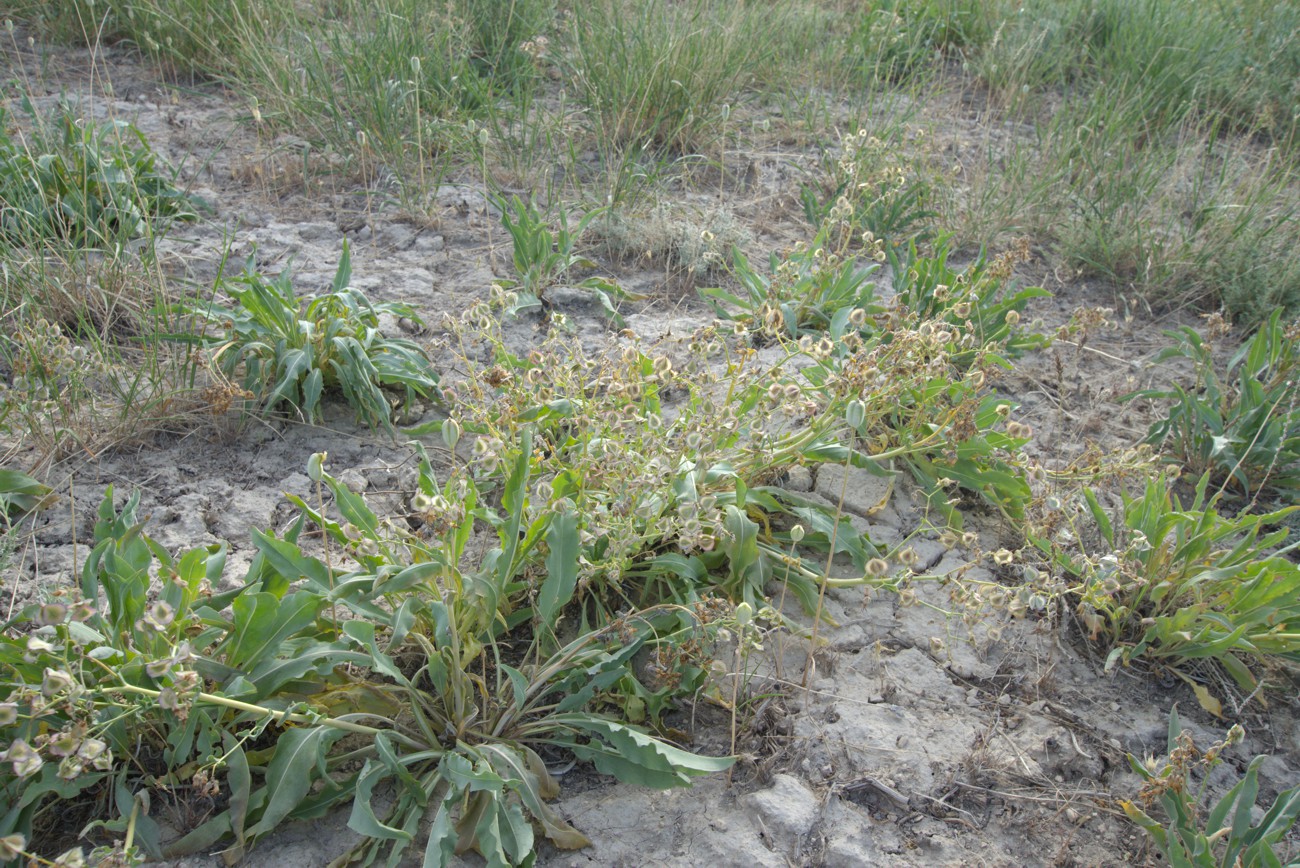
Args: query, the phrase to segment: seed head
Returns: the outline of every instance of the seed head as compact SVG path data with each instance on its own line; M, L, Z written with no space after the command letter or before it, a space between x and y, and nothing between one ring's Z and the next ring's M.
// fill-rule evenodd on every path
M44 676L40 692L47 697L53 697L70 690L76 685L72 676L67 672L46 667L44 671Z
M11 763L15 775L21 778L27 778L37 773L44 763L38 752L22 739L15 739L3 754L0 754L0 759Z
M0 838L0 861L7 861L15 859L23 854L26 848L26 838L21 834L14 833ZM12 22L5 22L12 27Z
M63 623L68 611L68 607L61 603L48 603L40 607L34 622L38 626L48 626L57 625Z

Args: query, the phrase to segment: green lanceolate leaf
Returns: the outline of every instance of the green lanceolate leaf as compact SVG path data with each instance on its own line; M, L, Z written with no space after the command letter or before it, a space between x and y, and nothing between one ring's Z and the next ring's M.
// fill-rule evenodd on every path
M0 468L0 520L9 521L20 515L33 511L43 504L53 490L24 473L8 469Z
M276 654L281 644L313 623L317 615L325 606L325 600L311 591L296 591L282 600L270 593L262 592L238 596L232 605L234 624L229 638L219 650L228 665L247 669Z
M330 748L344 733L340 730L326 726L286 729L277 740L273 756L265 771L265 784L266 794L263 808L256 823L246 829L246 838L251 839L272 831L305 801L316 781L326 776L326 756Z
M758 525L747 517L744 511L733 505L727 505L724 521L724 527L731 537L723 543L728 559L728 585L738 596L743 593L747 600L750 592L761 592L761 588L755 588L756 570L759 563L758 534Z
M595 715L557 715L550 721L558 726L569 727L589 735L590 739L587 743L570 743L570 748L578 758L593 762L600 771L618 777L621 781L662 789L689 785L692 777L726 770L734 764L735 757L704 757L684 751L637 729Z
M536 611L538 621L546 630L554 631L557 616L572 598L576 586L578 571L578 561L581 549L578 532L578 518L575 512L560 512L552 516L546 536L549 552L546 559L547 575L538 592Z

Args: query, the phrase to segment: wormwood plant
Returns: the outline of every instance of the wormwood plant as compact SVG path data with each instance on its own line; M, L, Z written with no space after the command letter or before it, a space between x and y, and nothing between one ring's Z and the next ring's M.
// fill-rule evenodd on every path
M679 204L660 201L644 214L622 209L607 212L596 226L606 251L617 260L661 264L671 278L693 282L702 278L713 279L726 269L734 251L752 240L751 235L726 207L712 207L698 213L684 213Z
M1123 508L1112 519L1089 488L1081 493L1100 543L1082 552L1068 551L1036 537L1033 542L1051 554L1076 583L1069 591L1077 600L1077 612L1091 639L1109 649L1105 668L1142 659L1163 665L1190 683L1205 708L1219 714L1222 704L1202 685L1193 681L1187 669L1199 660L1220 664L1246 693L1260 686L1256 669L1267 673L1269 666L1300 666L1300 633L1290 628L1300 616L1300 569L1280 552L1268 555L1288 536L1285 528L1267 531L1297 508L1293 506L1270 514L1227 517L1216 511L1217 499L1208 498L1209 476L1200 477L1193 501L1185 506L1169 490L1165 476L1156 473L1139 497L1125 498ZM1090 535L1079 527L1073 538Z
M1189 360L1195 368L1195 383L1189 390L1175 383L1164 389L1150 389L1131 394L1125 399L1144 398L1170 403L1165 418L1152 424L1145 442L1162 448L1171 459L1195 474L1209 473L1215 484L1245 495L1273 492L1292 502L1300 498L1300 386L1296 385L1300 367L1300 324L1282 325L1280 308L1261 324L1253 336L1235 352L1221 374L1212 358L1212 344L1190 327L1164 334L1177 342L1157 355L1156 362L1177 358Z
M258 272L251 257L241 277L218 280L218 287L229 293L236 303L232 308L214 303L187 309L201 324L222 330L222 336L185 336L180 339L201 343L212 351L214 361L228 378L243 385L251 405L265 413L286 402L308 423L320 420L320 400L326 389L339 388L364 422L394 432L388 388L399 390L406 408L416 399L436 397L438 377L425 351L411 341L385 336L380 330L380 315L406 318L420 325L415 310L405 303L371 303L362 292L351 287L351 258L346 242L329 293L298 299L288 268L270 280Z
M1194 745L1191 735L1182 729L1176 708L1170 712L1166 760L1129 758L1130 767L1145 781L1135 801L1120 802L1127 816L1150 835L1172 868L1282 868L1284 855L1275 849L1300 814L1300 786L1280 792L1259 820L1255 820L1259 768L1266 758L1258 755L1249 763L1243 776L1203 815L1209 773L1223 762L1221 752L1241 741L1245 734L1239 725L1232 726L1225 738L1202 752ZM1168 819L1162 824L1148 813L1158 801ZM1294 857L1284 864L1297 865ZM1195 785L1194 774L1200 777L1199 785Z
M16 133L8 113L0 107L0 201L0 237L7 245L33 245L57 240L77 246L117 249L130 240L158 233L165 219L195 219L199 201L176 186L176 173L165 171L140 131L123 120L101 126L84 120L65 102L48 116L41 115L26 95L19 103L30 120L27 134Z
M194 388L197 364L182 353L168 352L168 345L152 335L165 326L161 319L140 321L152 332L128 348L92 332L76 344L69 336L71 331L38 315L27 319L21 307L2 319L12 338L0 338L0 360L13 375L10 385L0 384L0 433L15 435L21 447L34 447L41 463L79 453L93 455L126 442L137 441L157 431L191 423L186 420L201 412L215 413L220 402L219 388L205 393L215 401L211 404ZM75 318L73 327L96 328L85 311L86 319ZM50 299L23 299L39 310Z

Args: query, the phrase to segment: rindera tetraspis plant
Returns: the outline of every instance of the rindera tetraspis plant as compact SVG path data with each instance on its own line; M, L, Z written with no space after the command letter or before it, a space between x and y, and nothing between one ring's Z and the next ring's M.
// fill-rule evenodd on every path
M1234 353L1221 373L1213 360L1211 343L1190 327L1165 334L1177 342L1157 355L1156 362L1179 358L1193 362L1196 381L1189 390L1175 383L1164 389L1151 389L1130 394L1127 398L1146 398L1169 403L1165 416L1151 425L1146 441L1163 449L1170 458L1195 474L1210 473L1215 484L1248 496L1263 491L1275 492L1290 501L1300 500L1300 337L1300 324L1283 325L1280 308L1258 327L1254 335Z
M1194 744L1190 733L1182 729L1176 707L1170 714L1166 759L1128 757L1130 766L1145 781L1135 801L1120 802L1127 816L1150 835L1173 868L1282 868L1282 854L1276 848L1300 815L1300 785L1279 793L1257 821L1255 812L1259 788L1258 773L1266 757L1256 756L1236 783L1204 813L1210 771L1222 764L1222 751L1242 741L1245 734L1239 725L1232 726L1225 738L1201 752ZM1158 802L1167 816L1164 824L1152 817L1149 812ZM1298 864L1293 858L1286 865ZM1193 776L1201 777L1197 785Z
M88 816L117 815L96 827L124 836L118 847L168 859L227 843L232 861L285 821L319 816L336 805L353 803L350 825L367 836L340 864L371 864L388 848L394 860L410 844L427 809L435 812L423 864L446 865L454 853L476 848L493 867L530 861L537 829L559 847L581 847L587 840L545 803L558 789L539 752L566 751L621 779L655 787L684 786L695 776L727 768L731 759L694 756L626 722L630 713L652 722L677 690L694 691L704 674L711 627L728 609L715 604L632 613L593 632L555 631L577 582L577 517L558 510L525 523L529 486L526 457L511 472L500 514L480 504L472 481L460 477L438 490L423 460L415 512L400 522L382 519L323 469L323 456L314 456L308 472L333 494L342 522L308 508L282 539L255 531L256 556L239 588L215 595L226 562L223 543L175 559L141 532L135 497L117 514L108 492L77 596L26 610L0 632L0 792L4 793L0 838L35 853L62 835L66 814L84 802ZM175 798L219 798L219 809L171 843L141 806L157 786ZM477 520L497 527L501 544L470 570L464 567L467 543ZM324 560L305 555L296 543L308 517L324 526L333 550ZM643 686L632 669L632 657L648 646L664 684ZM387 780L396 788L396 801L377 806L373 792Z
M1019 328L1021 312L1031 299L1046 294L1036 287L1005 293L1002 288L1020 252L1014 250L988 263L982 257L963 273L949 268L944 238L933 256L921 256L913 245L908 254L892 256L900 287L890 305L875 300L870 266L863 268L841 240L838 248L830 247L831 223L818 232L812 247L801 246L785 257L772 256L771 277L753 271L743 256L738 256L736 272L747 292L744 298L718 289L701 291L721 315L749 331L761 343L797 336L806 353L820 347L818 363L802 371L814 391L841 408L868 453L891 454L907 466L925 490L932 508L954 526L962 521L949 488L955 485L976 494L1016 519L1031 495L1018 453L1033 432L1009 418L1015 405L984 390L985 379L1026 349L1046 344L1044 336ZM873 242L877 258L887 258L883 245Z
M570 231L566 213L560 208L559 229L552 231L532 201L525 202L517 196L512 196L508 204L503 198L494 197L494 203L501 213L502 222L511 238L513 262L518 279L514 295L515 302L508 312L512 314L544 305L545 291L563 279L573 269L594 267L594 263L576 252L576 244L590 223L605 212L604 208L593 209L584 214L574 229ZM590 277L578 284L596 297L608 317L620 326L623 322L614 301L629 298L629 294L613 281L602 277Z
M291 682L294 675L261 677L289 661L276 655L302 647L292 637L313 627L325 601L308 592L285 593L289 583L281 576L272 591L256 586L272 578L263 558L255 559L244 589L213 595L225 563L226 545L195 549L176 560L142 532L136 495L116 512L110 487L98 512L93 540L76 592L28 607L0 629L0 739L4 761L0 768L0 835L21 837L23 851L50 857L43 848L70 839L69 817L109 817L96 826L124 836L123 847L162 858L161 829L143 808L146 781L182 799L208 798L222 768L226 791L236 799L258 799L203 825L171 850L206 846L231 830L230 815L238 813L237 837L256 833L259 823L276 824L290 808L280 799L260 800L283 784L284 762L273 759L275 740L268 727L294 717L285 711L312 689ZM305 731L285 730L281 747L289 748ZM273 747L250 761L254 741L263 749L269 740ZM257 787L252 786L251 768L267 774Z
M805 334L828 332L844 334L854 311L861 311L853 325L862 325L861 314L883 310L875 298L875 282L870 279L878 265L861 263L856 257L840 255L829 246L830 229L819 230L811 244L799 244L786 255L770 254L768 273L756 269L739 249L733 251L732 275L740 284L743 294L719 288L700 288L699 293L721 319L743 324L762 335L773 337L779 334L795 339ZM875 249L883 262L883 247Z
M579 602L588 624L603 624L616 612L671 601L688 606L704 593L719 593L760 610L768 580L789 580L789 589L812 611L823 586L873 583L864 567L878 552L841 514L770 485L791 465L833 462L889 472L891 461L907 462L965 486L1011 511L1024 491L1018 451L1028 437L1004 419L1011 406L993 402L982 386L982 369L955 380L947 357L954 333L898 318L887 342L849 326L839 335L790 342L777 333L760 353L744 325L704 327L679 341L645 342L629 331L595 355L557 327L525 357L512 352L493 307L484 302L445 324L455 337L466 378L448 391L451 418L420 431L474 435L470 469L487 486L518 456L521 430L533 431L534 479L543 496L572 498L583 518ZM787 517L809 524L800 549L835 547L865 572L856 579L828 579L823 562L792 554L772 519ZM956 515L936 477L936 508ZM509 309L509 294L501 294L496 307Z
M534 845L533 821L560 848L584 847L588 840L544 803L559 791L538 751L563 750L624 781L660 788L687 785L693 777L729 767L732 759L693 756L624 721L629 717L653 722L674 693L695 691L703 678L710 627L727 609L704 601L692 608L662 607L629 613L596 629L572 629L563 618L579 582L580 522L574 503L562 497L538 510L530 483L534 440L526 428L500 494L500 512L485 506L471 477L457 474L439 489L421 449L419 486L404 521L382 520L364 502L321 468L318 455L310 472L330 488L343 521L335 522L294 497L303 510L358 561L359 568L336 578L323 563L268 537L259 538L331 600L357 616L342 623L343 633L371 655L370 667L386 681L366 689L405 710L382 736L358 776L350 826L368 837L357 849L367 865L386 847L396 856L409 844L427 809L436 812L425 851L425 865L445 865L454 853L474 848L494 867L531 861ZM464 570L466 550L477 519L495 528L499 542L473 570ZM649 645L661 684L643 685L632 670L632 657ZM397 803L379 814L371 796L387 780L397 788Z
M1300 620L1300 569L1277 548L1289 533L1285 528L1268 531L1298 507L1290 507L1269 514L1230 516L1217 512L1218 499L1208 497L1209 476L1200 477L1193 500L1185 506L1171 491L1163 474L1151 477L1140 496L1129 498L1115 515L1109 514L1089 488L1081 493L1092 528L1076 527L1068 539L1098 539L1096 545L1069 546L1033 538L1075 584L1069 590L1091 639L1108 649L1106 669L1141 659L1159 663L1188 681L1207 710L1220 713L1220 702L1186 671L1197 660L1221 665L1247 694L1258 687L1257 669L1275 666L1300 667L1300 631L1291 628Z
M949 266L948 236L937 238L932 254L922 255L914 243L904 248L890 248L869 233L864 238L872 263L864 263L849 241L850 218L842 215L824 225L809 244L799 243L785 255L771 254L768 273L755 270L744 255L736 251L733 273L745 292L741 294L711 287L699 292L722 319L741 323L767 337L829 334L835 340L852 330L886 340L881 314L894 326L901 315L947 330L961 340L950 347L950 363L965 370L978 353L995 353L1007 360L1047 344L1046 336L1020 328L1021 314L1032 299L1050 295L1040 287L1008 288L1012 267L1027 256L1025 241L990 261L983 253L963 271ZM890 303L876 297L872 273L888 258L894 275L895 293Z
M0 202L0 240L8 244L22 245L60 241L79 246L115 249L131 240L160 232L162 220L195 219L200 202L177 185L176 173L165 170L140 130L123 120L101 126L81 119L68 104L61 104L48 118L40 114L25 95L20 104L30 120L30 133L24 137L12 135L9 115L0 107Z
M1050 296L1048 291L1040 287L1011 288L1007 286L1013 267L1029 258L1028 238L1019 239L1012 248L991 259L984 250L967 268L958 270L949 265L951 236L941 235L935 242L931 253L922 256L914 243L902 249L890 250L890 260L898 302L921 318L949 327L962 326L962 336L970 336L971 346L953 348L952 362L960 368L966 368L979 350L993 346L1007 360L1047 345L1047 336L1020 328L1021 316L1031 299Z
M329 292L300 299L296 294L289 269L272 279L259 274L251 257L241 277L218 280L218 287L233 296L234 306L210 304L189 309L202 325L220 330L220 335L184 336L211 349L214 361L227 377L242 384L253 407L265 412L287 403L308 423L321 419L320 399L327 389L339 388L360 418L373 427L381 426L393 433L393 407L386 390L394 390L407 408L417 399L437 396L438 377L425 351L412 341L385 336L380 330L380 315L405 318L420 326L421 320L410 305L403 303L373 303L351 284L351 256L346 242Z
M868 247L875 238L892 247L928 238L931 233L926 224L936 215L929 207L933 193L932 186L918 162L903 155L915 149L881 141L864 128L842 138L840 155L833 161L828 160L828 177L822 184L803 184L800 194L805 216L815 229L831 228L834 240L853 241L864 235Z
M807 353L792 343L776 362L765 362L727 331L705 328L679 344L653 346L627 335L601 354L591 354L558 327L524 358L511 353L495 311L482 303L447 325L458 338L467 379L448 390L451 420L429 426L425 433L450 426L474 435L471 470L487 483L518 454L521 430L533 430L536 487L548 497L570 497L583 517L580 595L588 623L606 623L613 612L671 601L690 606L701 594L718 592L761 608L766 581L789 569L792 589L812 608L824 567L789 557L764 529L767 513L787 511L778 495L762 488L793 463L873 461L843 445L843 413L824 403L795 369ZM841 526L835 545L862 566L876 551L843 517L829 517L827 527ZM479 347L492 349L491 363L483 365ZM506 293L496 304L506 310L513 304ZM807 545L830 539L810 534Z

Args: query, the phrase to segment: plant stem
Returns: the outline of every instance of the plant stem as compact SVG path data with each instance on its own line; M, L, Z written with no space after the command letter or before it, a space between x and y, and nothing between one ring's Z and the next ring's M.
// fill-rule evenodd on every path
M203 692L199 692L196 699L207 703L270 717L278 723L321 724L353 733L375 736L387 733L413 745L413 741L391 730L386 730L354 723L336 718L324 717L275 710L229 698ZM128 693L157 699L160 695L160 691L125 684L105 688L105 692Z
M817 608L814 614L809 652L800 687L807 689L809 676L815 665L816 644L823 610L825 593L831 582L829 574L832 566L845 496L847 491L849 460L847 455L843 466L844 476L828 548L826 566L819 581L820 585Z
M132 810L129 819L123 843L123 850L128 853L131 852L141 804L139 794L133 799Z

